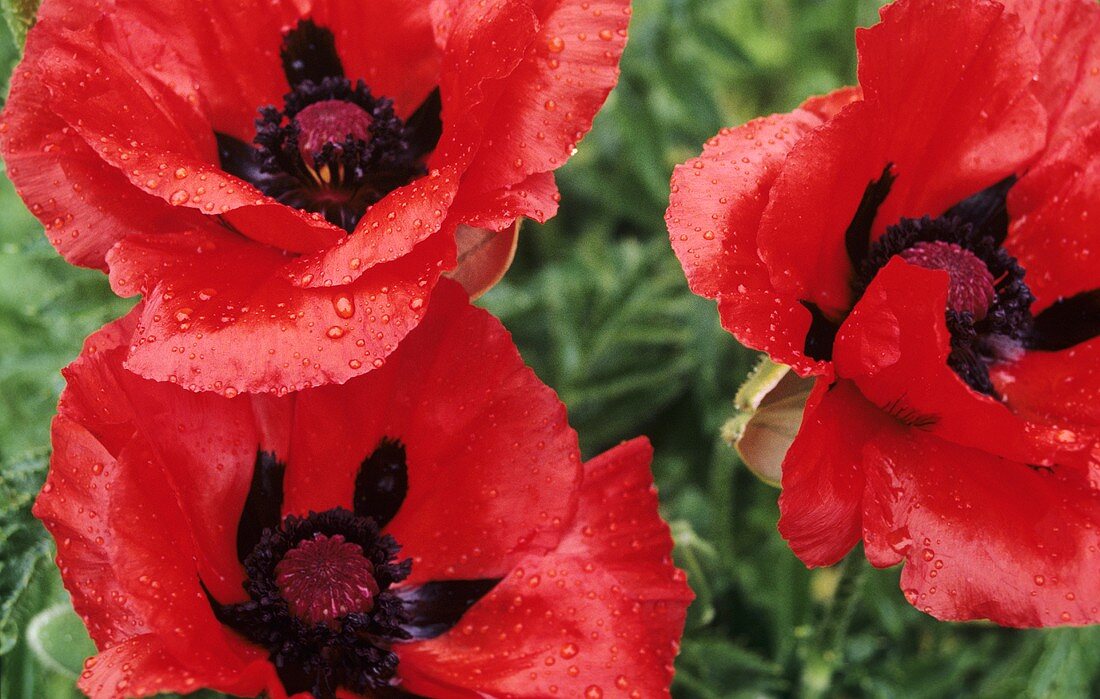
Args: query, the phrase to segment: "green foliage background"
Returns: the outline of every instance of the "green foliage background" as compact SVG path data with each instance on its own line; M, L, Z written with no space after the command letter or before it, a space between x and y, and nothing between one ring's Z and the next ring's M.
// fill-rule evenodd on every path
M717 435L732 410L731 399L755 358L720 329L712 303L691 296L669 247L663 220L672 166L694 155L718 129L769 112L789 110L805 97L854 81L853 28L874 23L876 0L637 0L620 84L575 158L560 172L561 214L546 226L525 225L515 267L482 302L510 327L525 358L567 403L587 456L637 434L649 434L656 448L655 470L665 514L675 533L678 557L698 597L690 613L673 691L677 698L852 696L1100 697L1100 629L1013 631L988 625L938 623L907 606L897 587L897 570L868 572L851 619L828 612L841 575L835 570L806 571L776 533L776 490L754 479ZM76 355L84 336L131 305L112 296L102 275L66 266L49 246L5 179L0 195L0 699L68 699L89 643L60 586L47 536L28 511L44 475L49 423L62 382L58 370ZM0 75L8 75L18 51L10 35L0 37ZM5 0L5 9L27 4Z

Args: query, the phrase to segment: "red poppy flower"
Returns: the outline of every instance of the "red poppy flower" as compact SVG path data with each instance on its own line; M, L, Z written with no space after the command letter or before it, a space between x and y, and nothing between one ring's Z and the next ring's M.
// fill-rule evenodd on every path
M798 435L783 461L780 531L807 565L832 565L862 539L869 560L880 567L906 561L901 583L912 604L942 619L989 618L1003 624L1023 626L1100 622L1100 368L1100 268L1092 257L1100 242L1095 221L1100 205L1100 55L1095 42L1100 6L1090 0L1011 3L1018 15L988 0L899 1L883 9L881 24L857 33L860 86L809 100L799 109L724 131L707 144L702 156L676 169L668 218L672 243L695 293L717 299L723 325L739 339L816 382Z
M377 367L421 319L438 276L464 262L455 275L475 294L495 282L511 260L517 218L545 220L557 211L553 171L568 159L615 82L630 10L628 0L441 0L418 2L379 0L367 8L354 0L167 2L45 0L14 79L0 140L10 176L56 248L72 263L107 271L117 294L145 296L126 366L148 378L173 381L194 390L282 392L349 379Z
M492 316L468 305L456 283L442 282L427 318L381 369L342 386L323 387L285 397L200 395L123 370L125 341L141 309L91 336L81 357L65 371L68 382L53 429L54 463L35 509L58 541L58 566L101 653L89 661L80 684L92 697L140 696L208 687L244 696L341 696L666 697L690 591L670 558L672 540L658 513L645 439L625 444L581 465L577 443L559 399L524 365L506 332Z

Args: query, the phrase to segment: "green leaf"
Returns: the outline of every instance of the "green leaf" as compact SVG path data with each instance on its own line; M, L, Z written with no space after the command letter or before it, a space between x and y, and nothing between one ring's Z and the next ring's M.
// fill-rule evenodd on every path
M82 669L84 660L95 653L95 648L81 620L67 603L61 603L44 610L33 618L27 628L28 643L36 658L45 669L74 680L78 677Z
M27 32L34 23L40 0L0 0L0 5L9 29L18 45L22 46L25 41Z
M0 466L0 656L10 652L18 639L21 625L29 614L28 606L33 607L33 582L44 567L49 566L49 559L52 548L45 530L30 514L31 501L45 474L46 456L40 453Z

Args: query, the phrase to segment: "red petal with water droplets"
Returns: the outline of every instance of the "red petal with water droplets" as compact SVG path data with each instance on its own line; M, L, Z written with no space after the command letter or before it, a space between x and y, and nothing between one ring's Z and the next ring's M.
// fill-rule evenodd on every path
M109 256L112 286L121 295L143 294L146 300L132 340L126 367L146 377L176 383L195 391L284 393L327 383L340 383L378 367L423 317L441 269L453 263L453 240L441 235L430 239L403 259L376 267L353 283L327 288L301 288L286 280L286 256L274 249L259 247L212 226L186 233L132 236L118 245Z
M864 454L867 480L864 522L867 541L891 542L876 564L891 564L904 557L901 585L909 602L941 620L989 619L1001 625L1023 627L1097 623L1100 614L1100 491L1075 469L1044 470L945 442L923 431L899 428L880 433Z
M1018 21L993 2L958 3L950 0L902 1L886 6L881 24L857 33L863 101L852 103L823 127L799 141L791 151L772 190L759 229L759 248L777 290L814 303L829 317L839 317L851 306L851 268L844 236L868 184L879 178L886 164L893 163L897 179L878 213L873 237L904 216L938 215L955 203L1024 168L1045 143L1045 112L1029 90L1038 60L1031 43L1023 39Z
M201 109L204 94L193 90L183 95L172 90L156 76L135 68L145 58L140 44L130 45L115 37L128 28L123 17L113 23L106 17L79 31L63 31L48 22L41 32L48 38L38 42L49 44L36 57L37 78L51 91L47 111L63 120L101 159L127 178L132 186L159 198L182 213L174 228L187 226L196 211L207 216L224 216L237 230L259 242L299 253L333 245L346 234L319 217L277 203L251 185L221 170L214 133L218 128L210 114ZM74 212L74 226L95 216L92 212ZM175 55L163 57L177 62Z
M286 484L285 512L301 514L341 506L350 509L355 479L362 462L384 438L397 439L406 447L409 488L403 504L388 528L402 546L402 555L414 560L409 584L440 579L469 579L503 576L521 555L554 547L574 506L574 493L580 474L580 455L575 433L568 426L563 404L524 364L503 326L486 312L470 306L462 289L454 282L442 281L427 317L380 369L342 387L330 386L299 395Z
M43 225L50 243L72 264L106 270L105 256L114 244L130 233L154 233L174 229L182 224L197 224L202 217L198 212L176 208L161 199L133 186L121 172L101 159L95 151L59 117L49 110L49 90L40 80L42 47L49 43L49 34L35 31L28 37L26 58L13 75L11 93L0 124L0 144L7 170L19 194Z
M68 383L59 403L59 419L54 431L55 451L57 442L84 445L69 456L58 456L59 476L82 474L81 486L94 491L100 488L95 478L108 468L90 462L92 452L101 449L106 457L121 463L105 476L128 477L126 469L147 469L161 474L157 477L187 497L179 503L199 569L209 589L221 599L241 598L241 571L234 542L226 539L225 532L234 532L249 487L251 472L261 438L249 400L227 401L215 395L186 393L171 384L147 381L123 369L127 339L141 311L141 307L89 337L80 358L63 371ZM152 463L134 465L139 455L148 457ZM70 471L82 457L86 462L77 473ZM106 501L103 507L126 505L121 501Z
M476 144L477 154L466 175L456 207L465 222L483 220L485 204L500 201L502 192L510 192L510 217L545 218L532 186L546 182L533 176L554 171L568 160L618 79L618 61L625 46L630 12L629 0L542 0L529 4L534 11L534 23L524 29L531 32L518 66L489 89L495 95L461 118L471 124L471 134L479 125L483 132ZM437 11L460 9L470 3L445 0L437 3ZM496 36L498 43L506 37Z
M802 426L783 463L779 530L797 556L809 567L832 565L845 556L860 540L862 531L861 519L864 479L862 464L862 449L891 418L863 397L852 383L843 380L831 385L828 380L818 378L810 398Z
M1046 154L1042 165L1028 173L1009 193L1009 209L1013 219L1005 246L1027 271L1026 283L1037 298L1033 311L1037 313L1061 298L1100 288L1100 195L1100 124L1083 131L1056 151Z
M560 197L553 172L534 173L519 185L487 194L479 202L479 209L462 217L466 225L498 231L504 231L513 226L517 218L516 211L523 211L526 218L542 223L557 215Z
M1075 452L1085 467L1093 470L1093 482L1100 488L1100 464L1092 454L1100 442L1100 337L1065 350L1054 352L1030 352L1018 361L999 364L991 369L991 377L996 387L1014 412L1027 420L1051 425L1054 437L1063 452L1059 460L1067 460Z
M771 189L790 149L799 138L821 124L820 118L806 111L797 112L758 119L738 128L725 130L707 143L700 157L677 167L672 178L672 195L666 217L672 245L695 294L718 299L723 326L748 346L768 352L776 361L793 366L802 375L826 372L827 365L806 356L803 351L811 320L810 312L793 297L775 291L758 251L756 235Z
M359 222L354 233L341 239L340 243L301 257L286 265L285 276L290 283L307 288L314 288L356 282L375 267L409 256L416 247L431 238L451 237L455 225L447 213L459 187L457 168L447 166L394 191L370 208Z
M92 42L134 67L130 80L157 81L203 111L214 129L251 142L258 106L280 103L287 86L278 55L283 32L292 27L300 12L294 3L273 3L262 0L214 0L198 5L182 0L167 0L155 3L127 2L112 3L108 8L94 0L72 0L65 2L43 2L39 25L60 16L71 16L63 22L73 31L99 20L102 29ZM192 135L198 139L207 134Z
M149 683L150 689L183 688L206 686L255 693L265 688L254 666L264 655L242 643L217 622L199 582L199 569L211 570L210 562L219 554L198 549L202 536L216 527L219 511L232 496L217 478L201 484L207 491L203 523L193 521L194 509L180 505L151 437L141 433L116 452L107 448L88 427L68 418L65 403L53 426L53 455L50 474L33 510L58 541L58 563L76 609L85 620L97 646L107 652L137 637L156 636L157 643L121 649L83 679L84 686L97 688L97 697L131 696L116 684L132 671L132 686ZM127 668L126 662L140 663L138 668ZM90 370L77 364L73 371Z
M1057 148L1083 128L1093 123L1100 112L1100 44L1095 40L1100 33L1100 5L1094 0L1064 0L1057 2L1045 2L1041 0L1001 0L1008 10L1018 14L1028 34L1037 47L1041 58L1037 79L1032 87L1049 114L1050 147Z
M466 697L472 691L480 695L533 697L554 694L553 686L564 696L590 697L621 696L667 697L688 603L693 599L682 574L671 562L672 542L666 525L660 519L649 466L651 450L646 440L638 438L586 463L579 507L562 541L552 552L525 557L492 592L472 607L454 629L437 639L396 646L402 665L403 686L413 692L442 697Z
M226 637L230 645L238 647L238 653L254 658L233 679L219 680L212 679L204 673L180 665L165 648L160 638L152 633L134 637L105 649L92 659L78 681L78 687L92 699L121 699L125 697L146 696L170 692L188 694L203 686L213 686L221 691L244 696L265 692L272 699L286 699L286 694L277 678L273 667L235 637Z
M945 318L948 288L947 272L922 268L895 257L879 272L838 333L833 358L838 377L853 381L870 401L899 420L952 441L1032 463L1046 463L1056 448L1050 441L1051 434L1044 426L1029 424L996 399L974 391L949 367L950 337Z
M375 95L383 95L393 99L398 116L406 118L420 105L438 82L443 59L437 49L433 32L429 2L408 2L404 0L371 0L369 21L364 21L364 10L362 4L345 0L311 0L308 11L302 12L320 26L328 27L335 35L337 48L347 76L353 80L362 77Z

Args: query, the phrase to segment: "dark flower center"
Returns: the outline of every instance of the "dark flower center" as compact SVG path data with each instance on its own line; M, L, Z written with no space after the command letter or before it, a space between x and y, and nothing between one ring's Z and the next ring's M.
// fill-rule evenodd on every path
M249 602L214 606L219 619L258 645L267 647L288 693L307 691L318 697L334 697L337 687L363 693L388 685L397 670L398 658L391 648L393 642L412 638L403 626L409 619L404 603L389 588L408 576L412 561L394 562L399 547L392 537L380 534L374 520L339 508L301 518L288 515L279 527L264 529L259 542L244 561Z
M408 577L413 563L395 560L400 547L393 537L380 531L397 515L408 489L405 449L399 442L385 439L363 460L356 479L352 511L337 508L303 517L281 516L285 467L273 454L259 451L237 532L237 550L246 574L244 588L250 600L235 604L221 604L210 595L210 603L218 619L267 651L288 693L309 692L319 699L334 699L338 688L369 696L410 696L398 688L396 642L434 638L450 630L475 603L494 588L500 579L443 580L394 587Z
M995 397L988 367L995 362L1018 357L1025 345L1031 342L1034 323L1030 310L1034 298L1024 281L1024 270L1002 246L1008 232L1007 194L1017 179L1012 176L956 204L940 217L903 218L872 243L872 225L897 176L889 163L877 180L869 182L846 233L845 246L855 272L852 282L854 303L858 301L881 269L895 256L922 267L947 271L950 281L945 317L952 337L948 365L975 390ZM808 356L821 360L830 360L840 320L829 318L812 302L803 301L812 318L804 349Z
M335 627L340 619L350 613L366 613L372 610L380 588L374 577L374 566L366 557L361 546L347 541L343 535L337 534L330 537L319 533L292 548L275 567L276 584L292 613L309 624L324 624Z
M392 100L374 96L362 79L354 83L345 76L332 32L305 19L284 37L281 54L284 71L292 90L285 96L282 110L270 105L261 108L253 148L224 134L217 134L222 167L284 204L322 215L330 222L351 233L368 208L392 191L427 173L425 162L441 134L439 97L437 89L406 122L395 114Z
M299 155L306 164L315 169L317 165L315 154L320 153L326 145L331 144L338 149L345 139L366 143L372 139L369 130L374 119L364 109L353 103L339 100L326 100L309 105L296 116L294 121L299 130ZM322 180L331 181L331 177L322 175Z
M948 365L975 390L996 397L988 369L993 363L1016 359L1025 351L1060 351L1100 336L1100 288L1057 300L1035 316L1030 310L1035 298L1024 281L1025 271L1003 246L1009 232L1008 193L1018 180L1013 175L957 203L937 218L903 218L872 243L873 224L897 177L892 163L886 165L879 178L868 183L845 235L845 246L855 274L852 280L854 304L858 301L879 271L895 256L925 268L947 271L950 279L945 321L952 337ZM805 355L821 361L831 360L835 338L843 319L829 317L813 302L802 300L812 319L804 344Z
M996 299L993 277L985 263L972 253L957 244L940 241L919 243L899 253L900 257L913 264L929 269L946 271L950 277L948 307L956 313L969 313L976 322L985 318L990 307Z
M973 389L989 395L996 395L987 369L992 363L1018 357L1032 328L1031 304L1034 298L1024 282L1024 272L1015 259L975 222L966 220L955 210L939 218L903 219L872 244L858 271L855 287L857 295L862 295L880 269L895 256L922 267L946 271L950 277L946 318L952 339L948 363Z

